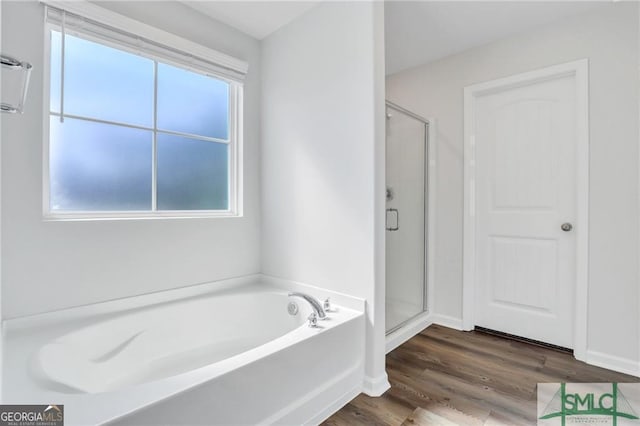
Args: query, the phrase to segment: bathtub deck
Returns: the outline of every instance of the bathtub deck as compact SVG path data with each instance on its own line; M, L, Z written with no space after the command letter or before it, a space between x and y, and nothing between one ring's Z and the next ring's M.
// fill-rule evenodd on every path
M369 425L536 425L536 383L544 382L638 382L640 379L576 361L570 354L530 344L478 332L462 332L436 325L432 325L387 355L386 362L391 388L381 398L372 398L361 394L325 422L325 426Z

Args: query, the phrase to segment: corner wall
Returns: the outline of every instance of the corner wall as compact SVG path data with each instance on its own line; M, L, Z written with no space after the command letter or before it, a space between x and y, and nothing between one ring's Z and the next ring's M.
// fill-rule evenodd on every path
M460 320L462 313L463 149L463 88L468 85L583 58L590 58L590 230L588 330L588 361L597 364L640 374L640 358L638 337L640 333L638 270L639 249L638 170L639 109L638 100L639 87L638 68L639 52L637 3L621 2L603 6L591 12L565 19L530 32L466 51L435 62L392 75L387 78L387 94L389 99L423 116L435 117L437 124L437 169L436 246L435 313Z
M244 218L110 220L86 221L42 221L43 112L44 6L36 1L13 2L2 1L2 20L3 50L34 64L25 113L21 115L2 116L2 255L2 319L11 318L255 273L260 271L259 127L260 123L260 47L259 42L225 25L209 19L177 2L101 2L101 6L249 62L249 71L245 85L244 150Z
M262 225L262 272L267 275L308 284L367 299L367 350L365 392L378 395L388 388L384 362L384 231L380 216L384 213L384 121L383 5L366 2L323 2L263 41L262 122L263 136L262 165L263 220Z

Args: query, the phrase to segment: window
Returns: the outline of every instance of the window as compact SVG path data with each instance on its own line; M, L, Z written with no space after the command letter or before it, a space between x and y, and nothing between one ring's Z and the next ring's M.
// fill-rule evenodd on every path
M239 134L241 83L209 71L151 54L140 48L140 37L131 42L137 47L133 50L118 31L117 43L113 37L96 37L95 31L70 30L68 23L73 22L65 12L54 10L48 32L50 45L49 80L49 128L47 144L48 164L46 168L45 215L55 217L128 217L238 215ZM82 19L83 25L75 25L86 30L88 20ZM158 52L158 44L147 42L152 47ZM168 49L172 60L177 53ZM100 26L103 35L105 26Z

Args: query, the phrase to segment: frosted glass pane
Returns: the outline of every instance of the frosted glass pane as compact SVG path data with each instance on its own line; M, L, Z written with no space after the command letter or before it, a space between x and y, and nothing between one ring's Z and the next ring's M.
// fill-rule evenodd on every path
M229 84L223 81L165 64L158 64L158 128L227 140L228 136L229 90Z
M68 34L65 38L65 113L80 116L152 127L154 86L154 64L152 60L75 37Z
M50 207L52 211L107 211L150 210L152 189L152 132L148 131L66 118L62 124L57 117L51 117L50 124Z
M228 145L220 143L211 142L164 134L158 134L157 141L157 210L228 210Z
M52 31L51 34L50 70L50 110L56 112L60 112L61 78L61 33Z

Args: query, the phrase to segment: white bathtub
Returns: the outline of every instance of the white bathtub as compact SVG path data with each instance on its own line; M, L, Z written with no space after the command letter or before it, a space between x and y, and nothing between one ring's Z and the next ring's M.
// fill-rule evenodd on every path
M287 297L287 290L262 283L254 283L229 289L124 309L103 308L100 315L56 314L57 321L46 321L46 316L33 324L8 326L4 337L3 403L65 404L66 424L225 424L296 424L317 422L358 392L362 383L364 351L364 317L361 311L337 306L326 321L319 321L317 329L308 327L306 319L312 311L305 300ZM286 311L289 301L295 301L300 311L294 317Z

